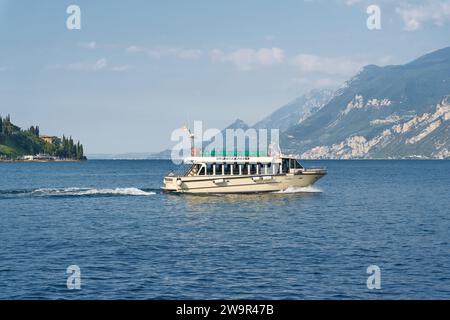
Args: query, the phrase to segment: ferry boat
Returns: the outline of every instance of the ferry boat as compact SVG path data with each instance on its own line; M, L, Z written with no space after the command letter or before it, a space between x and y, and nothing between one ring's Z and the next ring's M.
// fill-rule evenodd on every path
M304 168L295 157L278 154L271 155L267 154L263 155L256 153L252 154L247 152L241 154L234 152L218 154L212 153L199 156L192 155L184 159L187 169L182 172L172 172L165 176L163 190L172 192L183 193L213 194L274 192L281 191L291 188L298 188L310 186L327 174L327 170L323 168Z

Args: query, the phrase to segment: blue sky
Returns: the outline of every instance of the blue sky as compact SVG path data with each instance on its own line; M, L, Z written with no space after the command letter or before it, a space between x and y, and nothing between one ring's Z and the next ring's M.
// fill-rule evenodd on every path
M270 1L266 0L188 1L103 1L97 0L49 1L0 0L0 115L10 114L15 122L23 127L38 123L43 133L58 135L72 135L83 142L87 153L112 153L157 151L171 146L170 133L188 121L203 120L206 127L223 128L238 117L251 124L310 89L321 87L338 87L366 64L402 64L428 52L450 45L450 1L436 0L369 1L361 0L294 0ZM366 9L372 3L381 7L382 30L368 30ZM81 30L66 29L67 8L71 3L81 7Z

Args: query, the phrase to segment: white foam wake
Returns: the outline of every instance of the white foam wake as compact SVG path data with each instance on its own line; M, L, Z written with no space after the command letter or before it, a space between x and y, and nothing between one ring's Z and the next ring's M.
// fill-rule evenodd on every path
M35 190L31 193L36 195L53 196L78 196L101 195L117 195L140 196L145 196L154 195L156 192L149 192L136 188L121 188L107 189L85 188L77 188L73 187L71 188L44 188Z
M321 193L322 191L321 189L311 186L307 186L309 187L290 187L284 190L282 190L274 193Z

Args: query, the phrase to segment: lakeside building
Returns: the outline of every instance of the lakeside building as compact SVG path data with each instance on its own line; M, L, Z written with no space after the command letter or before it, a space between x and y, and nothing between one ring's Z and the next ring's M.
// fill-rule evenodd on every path
M59 140L59 138L55 136L45 135L40 135L39 138L40 138L46 142L52 144L57 144Z

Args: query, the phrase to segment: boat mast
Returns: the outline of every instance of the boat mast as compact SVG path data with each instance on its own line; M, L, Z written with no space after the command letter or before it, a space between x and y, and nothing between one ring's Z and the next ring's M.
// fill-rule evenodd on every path
M195 148L194 141L195 136L190 130L187 126L184 126L183 128L188 134L190 140L191 152L191 156L196 156L197 153Z

